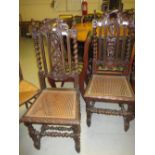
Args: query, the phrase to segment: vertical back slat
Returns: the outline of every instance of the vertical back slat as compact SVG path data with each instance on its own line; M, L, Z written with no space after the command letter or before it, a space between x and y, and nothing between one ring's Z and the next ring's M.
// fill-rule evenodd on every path
M102 50L102 26L99 26L99 35L98 39L99 37L98 42L98 47L99 55L98 53L99 60L102 60L103 59Z
M96 64L97 62L96 63L97 59L97 31L96 33L97 26L97 22L95 19L93 22L93 73L97 72L96 71Z
M120 26L121 25L117 24L117 31L116 44L116 55L115 53L116 63L118 61L119 57L119 52L120 38Z
M125 26L123 26L123 30L122 43L121 56L121 61L124 62L125 50L126 43L127 37L126 33L127 35L127 27Z
M107 31L108 27L105 25L103 26L104 30L104 34L103 47L103 64L107 63L106 62L106 58L107 44L107 33L108 29Z
M77 36L77 32L74 28L72 29L71 30L70 36L73 38L73 53L74 57L75 71L75 79L74 77L75 83L74 84L75 88L79 89L79 84L77 83L79 83L78 68L78 51Z
M37 63L38 69L38 74L39 78L40 88L43 89L46 87L45 76L43 68L42 59L39 46L39 36L38 38L39 33L35 32L33 32L34 47L35 49Z
M63 37L61 31L60 29L60 33L59 31L60 34L59 36L60 38L61 53L63 54L61 54L61 58L63 67L63 71L65 72L65 50L64 46Z
M132 44L131 41L132 41L131 36L128 36L127 43L127 45L126 50L127 48L125 56L125 62L128 63L129 62L131 51L130 53Z
M41 35L39 36L40 44L41 52L43 60L44 68L46 74L48 74L48 70L47 65L46 56L44 47L43 36Z
M36 32L33 37L34 41L34 45L36 56L38 69L40 73L41 72L43 71L42 65L42 61L39 47L39 40L38 33Z
M50 33L47 33L46 39L47 43L48 54L49 58L48 56L50 67L50 72L52 69L52 59L51 61L52 54L51 51L52 53L51 44L50 46L51 42L50 39L51 41L50 36L51 38Z
M69 68L69 72L71 72L71 52L70 39L70 34L66 36L67 42L67 48L68 62Z
M132 48L131 56L130 57L130 61L128 66L128 70L126 70L125 74L130 74L131 73L132 65L134 60L135 54L135 43Z

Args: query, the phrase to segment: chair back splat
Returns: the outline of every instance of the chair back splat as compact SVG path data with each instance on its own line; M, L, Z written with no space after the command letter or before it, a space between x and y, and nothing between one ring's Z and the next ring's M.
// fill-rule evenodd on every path
M78 88L78 54L77 41L76 39L77 33L75 29L69 29L68 25L61 20L59 19L54 19L52 20L47 20L45 21L40 29L33 29L33 36L35 47L37 62L39 71L39 75L41 88L45 88L45 77L47 77L50 83L53 87L56 87L54 82L71 80L75 82L75 87Z
M134 35L133 31L134 27L134 20L131 18L126 18L122 13L114 11L110 13L106 13L100 20L93 20L92 24L93 26L93 47L94 45L93 52L93 73L115 74L120 75L125 75L129 74L130 68L128 67L131 67L130 64L133 60L134 54L133 45L134 47Z
M87 39L85 45L85 50L92 50L93 57L92 62L92 67L90 67L92 70L92 75L86 88L84 95L84 99L86 103L87 121L87 125L90 126L91 122L91 117L92 113L104 114L111 115L117 115L123 116L124 120L124 130L127 131L129 127L129 123L134 117L134 110L135 104L134 93L131 86L129 79L134 58L135 53L134 42L135 39L134 34L134 16L132 13L130 16L120 12L116 10L105 13L102 18L92 20L93 31ZM99 107L98 109L95 105L95 102L98 102L105 103L103 102L119 104L122 110L116 110L106 109ZM124 104L127 104L127 111ZM90 47L93 43L93 49Z

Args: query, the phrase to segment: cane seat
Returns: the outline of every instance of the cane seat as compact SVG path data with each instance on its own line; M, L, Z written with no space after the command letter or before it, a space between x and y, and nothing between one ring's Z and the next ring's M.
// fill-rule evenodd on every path
M32 121L36 123L46 123L51 124L56 122L58 124L78 124L80 123L79 118L80 117L79 114L78 110L79 106L79 101L78 96L75 90L66 89L62 90L52 89L44 89L41 94L37 99L36 101L29 111L28 111L23 120L28 121Z
M129 82L125 76L117 76L99 75L93 75L91 80L90 81L90 82L85 93L85 97L101 98L107 100L111 99L112 100L121 100L134 101L134 95L133 90L132 90Z

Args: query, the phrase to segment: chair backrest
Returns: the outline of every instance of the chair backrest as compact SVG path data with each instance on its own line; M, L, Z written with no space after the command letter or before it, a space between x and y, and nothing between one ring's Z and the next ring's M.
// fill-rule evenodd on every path
M122 13L116 10L115 11L108 13L105 14L102 18L98 20L94 19L92 22L93 30L93 73L118 74L124 75L129 74L134 56L134 42L135 38L134 31L134 19L132 18L125 18Z
M45 78L49 78L49 77L57 81L62 81L67 79L70 78L74 79L75 82L74 85L77 89L78 87L78 52L77 43L76 36L77 38L77 33L75 29L69 29L67 24L62 21L63 20L57 19L45 19L41 27L39 29L35 29L35 27L34 26L33 33L34 45L36 54L39 73L40 83L42 89L46 87Z

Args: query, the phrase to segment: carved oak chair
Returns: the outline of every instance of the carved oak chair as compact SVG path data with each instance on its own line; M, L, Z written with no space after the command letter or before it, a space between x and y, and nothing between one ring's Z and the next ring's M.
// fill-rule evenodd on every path
M29 104L30 106L35 100L40 92L40 90L33 84L25 80L24 80L21 67L19 63L19 79L20 77L19 86L19 106L22 106L24 103L27 109L29 108Z
M39 78L42 91L38 98L25 115L21 119L25 124L28 128L30 136L34 142L34 146L38 149L40 149L40 141L43 136L62 137L69 137L74 139L75 143L75 148L77 152L80 152L80 106L79 85L78 81L79 77L78 72L78 54L76 36L76 29L68 29L65 24L60 21L57 21L55 27L52 27L47 24L49 29L45 26L40 31L36 31L33 34L34 43L37 60ZM68 78L72 78L74 82L74 88L47 88L47 82L46 82L49 77L56 80L64 80ZM71 55L65 53L63 45L63 38L62 34L65 34L68 40L70 36L73 40L73 58L71 62ZM52 59L51 70L49 70L45 64L45 58L43 61L41 57L45 57L44 49L43 42L45 42L48 46L50 57L48 58ZM34 128L33 124L41 124L40 132ZM72 67L72 62L74 65L74 69L70 67ZM68 60L66 63L66 59ZM43 64L45 65L43 68Z
M135 93L135 56L132 64L131 71L130 79L133 90Z
M129 123L134 117L135 100L133 91L129 80L131 69L132 64L134 57L134 35L133 31L134 25L134 21L126 19L124 21L122 14L116 11L114 17L114 12L105 14L103 18L99 20L93 20L92 24L93 26L93 37L89 36L85 44L85 50L89 50L89 46L93 45L92 75L90 79L84 94L84 98L86 103L87 121L87 125L90 126L91 124L91 119L92 113L112 115L123 116L124 120L124 128L126 132L129 127ZM96 107L95 102L99 102L115 103L119 105L121 109L119 110L105 109ZM127 109L125 108L127 104Z

